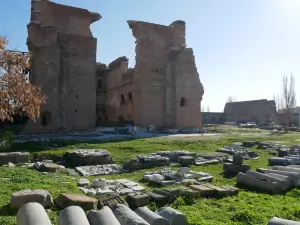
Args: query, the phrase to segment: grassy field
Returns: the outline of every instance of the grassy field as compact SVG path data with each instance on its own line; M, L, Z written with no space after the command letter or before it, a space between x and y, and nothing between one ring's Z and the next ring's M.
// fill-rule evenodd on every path
M300 220L300 190L295 189L284 195L273 195L258 193L248 190L241 190L240 194L236 197L230 197L222 199L195 199L194 201L179 199L171 205L187 216L191 225L234 224L255 224L259 225L266 224L268 220L274 216L282 217L287 219ZM252 140L259 141L277 141L283 144L300 144L300 134L295 133L276 136L267 136L257 137L233 135L208 136L198 137L158 138L140 139L128 141L104 143L99 142L83 143L62 142L58 143L46 142L20 144L14 149L20 151L30 151L33 158L44 156L48 158L56 158L62 156L68 149L85 148L98 148L105 149L112 153L116 163L121 163L126 160L140 154L146 154L162 150L171 150L182 149L199 152L213 152L219 147L230 144L237 141ZM14 225L16 212L10 210L9 205L11 194L16 191L30 188L34 189L36 188L48 190L55 199L60 192L73 193L82 193L77 189L76 180L80 177L73 177L64 172L45 175L33 170L24 168L12 168L0 167L0 225ZM207 172L215 176L213 183L217 185L236 185L235 177L229 179L222 176L222 164L218 165L202 166L193 166L191 170ZM260 150L256 150L259 155L259 159L245 161L252 166L250 167L254 170L259 167L267 168L267 161L270 156L268 151ZM127 178L138 182L142 178L145 171L139 171L134 173L109 176L101 176L110 179ZM54 225L56 224L56 218L58 214L58 210L53 209L47 211ZM91 180L95 178L90 177Z

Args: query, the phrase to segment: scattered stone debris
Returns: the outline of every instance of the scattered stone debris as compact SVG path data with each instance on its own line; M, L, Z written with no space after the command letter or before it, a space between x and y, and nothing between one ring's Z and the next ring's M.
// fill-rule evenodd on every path
M300 165L300 155L286 155L288 156L280 157L273 157L269 158L269 165L273 166L278 165L286 166L289 165Z
M153 155L147 156L141 155L143 156L137 156L137 157L124 162L123 167L125 170L132 171L146 169L156 167L164 166L168 166L170 163L170 162L169 158L160 156L161 155Z
M77 185L81 187L82 186L86 186L90 185L90 181L87 179L80 179L77 184L79 184Z
M26 189L12 194L10 204L11 208L17 209L21 207L23 205L30 202L35 202L40 203L43 207L47 208L51 208L53 205L53 201L52 197L48 191L39 189L34 190L30 189Z
M30 161L29 152L12 152L8 153L0 153L0 166L7 165L10 163L16 164L20 164L29 163Z
M169 185L186 183L191 182L202 182L206 181L211 182L213 178L213 176L211 176L207 173L203 172L196 172L192 171L187 167L182 167L177 170L179 171L173 171L169 168L165 168L161 169L158 171L150 172L146 172L144 175L144 180L151 182L152 182L165 186Z
M246 171L250 170L250 165L244 164L243 165L243 160L244 160L242 155L236 154L237 155L233 155L233 158L232 163L225 163L223 166L224 174L238 174L240 172L248 172Z
M109 206L107 207L112 208L116 205L119 204L123 204L128 206L127 202L118 194L116 193L105 193L107 194L103 194L98 197L98 202L99 208L101 208L105 206Z
M290 190L295 187L299 187L300 183L300 168L295 167L283 166L275 166L270 170L260 168L256 170L259 172L249 171L245 173L239 173L237 177L237 184L245 187L255 189L253 190L261 191L269 193L284 193Z
M55 164L57 163L47 162L36 162L33 164L33 168L34 168L39 171L42 172L51 172L53 173L63 169L65 169L65 167L61 165Z
M144 191L146 189L138 184L138 183L125 179L113 180L97 179L93 182L92 182L90 186L85 188L83 187L79 187L80 190L87 194L100 195L109 193L113 193L115 192L121 195L127 195L131 193Z
M197 153L196 152L192 152L184 150L173 150L171 151L162 151L154 153L151 154L154 155L159 155L163 157L169 158L171 164L172 163L178 163L180 161L180 157L185 156L189 156L195 158L197 157Z
M244 156L243 157L243 159L253 159L258 157L258 155L255 151L244 149L246 148L242 147L242 143L234 143L230 146L224 146L224 148L221 148L216 151L219 152L225 153L231 155L236 155L236 154Z
M76 149L78 150L74 150L67 152L64 156L64 157L68 164L75 167L81 166L96 165L111 164L113 163L112 156L108 151L100 149Z
M85 210L97 209L98 201L97 199L89 197L84 195L70 194L62 193L55 199L55 203L59 208L63 209L67 207L75 205L78 206L82 207Z
M75 168L77 172L84 176L92 176L107 175L124 173L129 172L125 170L120 166L116 164L106 164L104 165L97 165L85 166L77 167Z

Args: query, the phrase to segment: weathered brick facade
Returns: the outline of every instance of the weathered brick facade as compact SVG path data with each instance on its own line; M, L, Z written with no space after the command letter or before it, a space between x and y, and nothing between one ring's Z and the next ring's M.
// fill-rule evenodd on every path
M28 26L28 37L27 44L32 57L33 65L30 77L33 84L41 85L43 91L47 98L47 103L41 107L41 115L37 122L30 121L24 131L27 133L36 133L79 130L91 128L95 126L96 109L96 79L95 75L96 69L96 49L97 41L92 35L90 29L90 24L102 18L98 13L92 13L86 10L62 5L44 0L32 0L31 20Z
M28 39L27 43L33 62L30 78L33 84L41 85L43 92L47 97L47 103L41 107L41 115L37 122L30 121L23 132L30 133L37 133L82 130L91 128L106 122L115 122L134 119L135 125L146 127L153 124L158 128L173 128L182 129L202 127L202 122L200 106L204 90L199 78L192 49L186 48L185 37L185 21L176 21L168 26L136 21L128 21L129 26L132 30L136 40L136 64L134 69L128 69L128 59L124 56L117 59L107 66L96 62L96 55L97 41L92 35L89 25L102 17L97 13L92 13L86 10L62 5L43 0L32 0L31 22L28 26Z
M141 126L154 125L159 128L175 128L179 129L192 128L198 128L202 127L202 121L200 109L200 105L204 91L203 87L199 79L199 75L196 68L195 61L192 49L186 48L185 35L185 22L181 21L176 21L169 26L165 26L156 24L138 21L128 21L129 26L132 30L133 34L136 39L136 64L134 70L134 85L133 89L134 103L134 120L136 125Z
M272 122L276 122L277 120L277 114L276 105L275 101L271 100L269 101L266 99L262 99L260 100L244 101L238 102L234 102L226 103L224 110L227 122L259 122L263 123Z

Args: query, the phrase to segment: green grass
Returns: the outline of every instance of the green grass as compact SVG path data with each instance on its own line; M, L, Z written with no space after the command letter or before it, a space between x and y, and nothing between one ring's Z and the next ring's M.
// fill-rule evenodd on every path
M282 217L288 219L300 220L300 190L295 189L284 195L273 195L258 193L248 190L242 190L238 196L219 199L205 199L189 200L180 198L171 205L189 217L188 218L191 225L199 224L203 225L220 224L266 224L268 220L274 216ZM232 135L208 136L172 138L156 138L114 142L99 142L83 143L69 142L51 143L47 142L31 143L25 143L16 145L14 150L30 151L33 158L43 157L54 158L61 157L64 153L70 149L83 148L98 148L105 149L112 153L116 163L121 163L128 159L140 154L147 154L162 150L171 150L182 149L200 152L213 152L219 147L231 144L232 142L248 140L269 141L278 141L284 144L300 144L300 134L295 133L278 136L267 136L257 137ZM55 199L61 192L72 193L81 193L76 186L76 181L79 177L75 177L68 176L65 172L45 175L33 170L25 168L10 168L2 167L0 170L0 225L12 225L16 223L15 220L16 212L9 209L9 205L11 194L16 191L30 188L47 189ZM217 165L203 166L192 166L191 170L207 172L215 176L213 183L217 185L236 185L235 177L231 178L224 178L222 174L222 164ZM248 160L244 162L250 164L253 170L259 167L267 168L267 161L270 156L267 151L261 150L256 150L259 155L259 160ZM102 176L108 179L127 178L136 181L140 180L146 170L120 175ZM58 209L53 209L47 211L54 225L56 224L56 220L58 213ZM152 189L146 183L141 183L149 189ZM90 181L95 177L89 177Z

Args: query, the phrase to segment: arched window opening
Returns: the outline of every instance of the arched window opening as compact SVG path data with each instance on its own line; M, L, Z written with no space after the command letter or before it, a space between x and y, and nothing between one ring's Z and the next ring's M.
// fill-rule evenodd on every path
M123 93L121 96L121 98L120 105L124 105L125 103L125 97Z
M183 96L180 100L180 105L181 107L185 107L186 105L186 100Z
M42 126L46 126L49 125L50 121L51 123L51 113L49 112L45 112L41 113L41 122Z
M128 94L128 98L130 102L131 104L133 100L132 97L132 93L130 91Z

